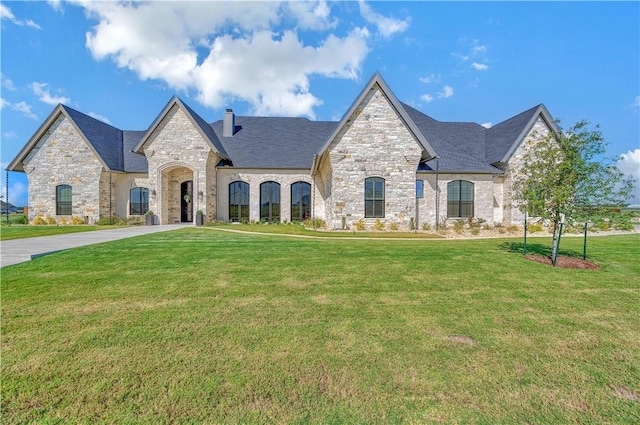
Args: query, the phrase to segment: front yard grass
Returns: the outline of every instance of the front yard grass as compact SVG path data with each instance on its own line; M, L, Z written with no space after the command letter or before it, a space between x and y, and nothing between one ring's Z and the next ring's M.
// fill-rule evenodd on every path
M66 251L2 269L2 423L14 423L370 423L574 423L640 423L640 235L600 237L589 240L589 258L603 268L598 271L557 269L521 259L517 240L312 240L225 233L192 228L137 237ZM578 238L562 238L562 254L577 255L583 245ZM537 238L528 249L542 251L551 241Z
M116 226L79 225L66 225L62 226L50 225L2 225L0 228L0 240L6 240L55 235L90 231L116 228Z

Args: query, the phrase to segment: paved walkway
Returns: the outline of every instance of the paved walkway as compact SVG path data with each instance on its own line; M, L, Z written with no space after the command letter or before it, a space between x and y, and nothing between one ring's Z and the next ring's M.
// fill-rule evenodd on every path
M146 234L173 230L193 226L189 224L173 224L171 225L141 226L128 226L123 228L102 230L38 237L9 240L0 242L0 267L3 267L28 261L38 257L59 251L82 246L111 241Z

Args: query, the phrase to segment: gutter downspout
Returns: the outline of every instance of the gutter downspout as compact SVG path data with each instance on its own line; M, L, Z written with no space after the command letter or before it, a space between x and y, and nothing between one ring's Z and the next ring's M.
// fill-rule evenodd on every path
M436 188L436 203L435 201L436 209L435 214L436 220L435 227L437 232L439 229L439 221L440 221L439 217L440 199L439 176L439 156L435 156L436 164L436 180L435 184Z
M311 203L312 201L311 208L311 217L312 223L315 223L315 201L316 195L315 197L316 187L316 165L318 156L317 152L316 154L314 154L311 172L312 182Z

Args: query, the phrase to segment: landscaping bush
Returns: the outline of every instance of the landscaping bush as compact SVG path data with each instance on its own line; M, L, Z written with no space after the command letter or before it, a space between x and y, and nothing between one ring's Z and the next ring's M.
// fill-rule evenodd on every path
M32 222L33 225L46 225L47 223L43 216L37 215Z
M82 225L86 224L84 218L77 216L72 216L70 223L70 224L75 225Z
M53 217L48 216L48 217L45 218L45 221L47 225L56 225L58 224L56 219Z
M354 226L357 231L363 231L366 229L366 225L363 219L362 218L360 219L354 223Z
M305 219L303 223L305 227L310 228L322 228L326 227L326 224L324 220L316 218L312 219Z
M389 225L389 230L393 231L397 231L399 230L399 226L398 223L394 222L391 222Z
M464 221L460 220L455 220L453 223L453 227L455 232L459 234L463 232L465 224Z
M375 231L384 231L385 229L385 225L378 219L376 219L373 226Z
M540 223L536 224L528 225L527 228L530 233L536 233L541 232L543 231L543 227Z
M422 226L422 230L425 231L430 231L431 229L431 225L428 223L423 223Z

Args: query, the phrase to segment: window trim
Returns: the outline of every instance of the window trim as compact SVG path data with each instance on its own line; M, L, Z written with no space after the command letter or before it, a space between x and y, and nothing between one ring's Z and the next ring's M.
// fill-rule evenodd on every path
M281 222L281 184L275 181L265 181L260 184L260 220L268 222ZM266 202L265 201L263 190L266 187L268 191ZM263 210L265 206L266 203L267 214L264 214ZM274 212L276 204L277 206L277 217Z
M386 187L386 182L384 178L380 177L370 177L365 179L364 190L364 218L385 218ZM376 183L382 183L382 196L377 198L376 194ZM373 196L368 198L367 187L369 183L373 184ZM372 204L372 214L368 214L368 204ZM382 211L377 211L379 206Z
M447 218L473 218L475 214L475 183L465 180L454 180L447 183ZM463 183L470 186L471 190L471 201L463 200ZM455 184L457 184L458 194L457 199L450 199L450 188L455 188ZM465 214L463 216L463 210L468 209L462 207L467 206L470 202L471 210L469 215ZM457 212L457 214L452 214L451 212L452 206ZM467 203L467 205L463 204Z
M134 187L130 189L129 198L129 215L144 215L149 209L149 189L145 187L140 186L138 187ZM132 193L137 190L140 192L139 197L140 201L135 203L132 200ZM139 205L138 213L133 212L133 205ZM142 193L146 193L146 203L142 201L144 198ZM142 208L145 206L146 204L146 208Z
M229 222L238 222L249 221L250 217L250 184L241 180L235 180L237 181L230 182L228 187L229 193L228 199L229 201L228 206ZM240 198L238 203L232 203L232 188L234 185L238 185L239 196ZM231 210L233 206L238 206L238 214L234 217L232 214ZM241 202L245 199L241 197L246 196L246 203ZM242 189L246 187L246 193ZM247 214L243 214L244 211Z
M73 215L73 197L72 186L67 184L56 185L56 215ZM62 191L68 189L69 200L62 200L61 198L63 194Z
M303 181L297 181L293 183L292 182L290 192L291 196L290 201L290 209L291 221L303 221L311 217L311 184L307 182ZM306 213L305 211L304 196L304 192L303 188L308 188L309 202L306 206ZM299 199L298 203L294 204L294 189L298 187L300 188ZM294 206L298 208L298 217L294 217Z

